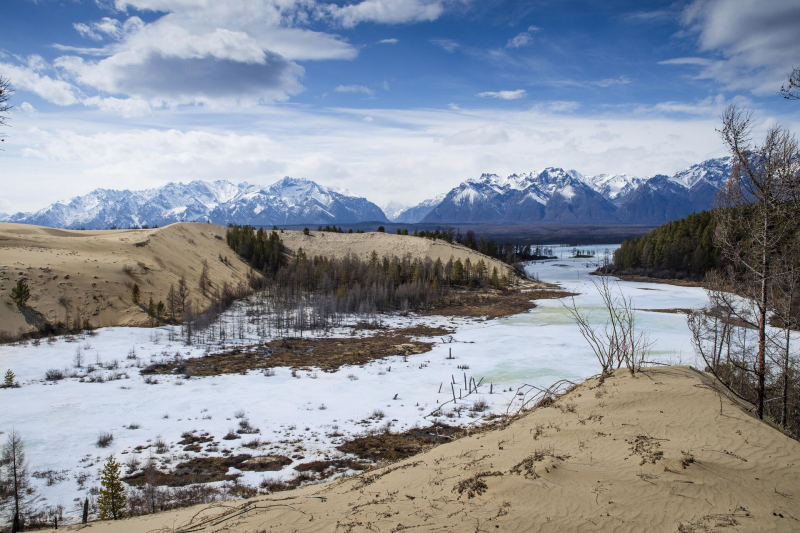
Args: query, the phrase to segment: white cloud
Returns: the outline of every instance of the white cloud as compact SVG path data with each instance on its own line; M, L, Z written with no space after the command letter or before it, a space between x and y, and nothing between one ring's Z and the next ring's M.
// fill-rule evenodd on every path
M632 82L627 76L623 75L616 78L608 78L594 81L590 83L599 87L603 87L603 88L616 85L626 85Z
M18 209L28 210L111 183L116 187L141 189L180 179L227 179L267 184L285 175L308 177L327 185L343 186L378 203L393 199L409 205L450 189L462 180L488 172L507 174L551 166L572 168L586 174L621 172L637 175L668 174L702 160L725 154L715 130L718 125L716 106L725 102L711 102L702 109L682 114L679 120L667 118L681 103L673 102L652 109L615 112L614 116L562 113L578 104L561 102L544 102L527 109L461 109L457 114L449 109L326 109L322 111L290 107L261 106L232 114L229 121L240 129L227 132L202 131L192 110L148 116L147 127L133 125L124 130L68 110L56 116L46 113L16 117L14 134L6 139L3 165L8 175L26 176L26 180L9 180L2 195ZM398 190L397 183L407 184Z
M460 44L454 40L446 39L431 39L430 42L442 48L446 51L451 53L460 48Z
M27 113L31 114L35 114L38 112L37 111L34 106L29 103L30 102L23 102L23 103L19 105L19 109L24 112Z
M368 87L361 85L338 85L334 90L335 92L348 93L363 93L369 96L375 96L375 91Z
M533 34L541 30L540 28L535 26L529 26L528 30L520 33L514 37L509 40L506 45L506 48L518 48L526 46L533 41Z
M80 93L76 87L62 80L56 79L48 75L37 72L42 67L29 68L31 67L0 62L0 70L9 78L13 80L14 85L17 89L26 90L52 103L63 106L75 104L80 102Z
M389 85L388 81L383 81L382 84L382 88L387 91L390 91L390 83Z
M698 74L700 78L715 80L729 90L748 90L760 95L777 93L800 54L800 40L797 35L800 24L800 4L795 0L739 0L735 2L723 0L696 0L685 8L681 18L687 34L696 41L699 51L713 54L720 59L705 63L671 63L676 64L692 64L700 67Z
M350 28L362 22L373 22L391 24L432 21L440 17L444 10L444 2L440 0L364 0L360 2L341 6L332 3L320 5L317 10L346 27Z
M399 43L399 39L395 38L386 38L388 39L383 39L378 41L378 44L395 44Z
M526 96L526 91L522 89L517 90L489 91L482 92L477 94L477 96L507 100L513 100L522 98Z
M448 106L451 110L458 111L462 110L461 109L461 107L454 103L449 103Z
M678 58L675 58L658 62L658 64L663 65L690 65L707 66L712 64L714 62L711 60L706 58L696 57L682 57Z

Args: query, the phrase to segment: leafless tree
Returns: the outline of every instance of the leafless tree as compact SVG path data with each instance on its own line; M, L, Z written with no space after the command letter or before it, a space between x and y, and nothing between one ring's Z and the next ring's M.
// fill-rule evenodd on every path
M0 76L0 126L7 126L8 113L12 108L13 106L9 104L10 99L13 93L13 88L9 79L2 76ZM0 133L0 141L3 141L3 135Z
M24 450L24 445L20 435L16 430L12 429L0 451L0 465L4 472L4 476L8 481L11 507L10 512L12 519L12 531L22 531L24 524L24 518L27 506L33 499L33 491Z
M788 78L787 84L781 87L781 95L785 98L791 100L800 100L800 68L794 67Z
M779 264L782 276L772 284L774 307L773 316L774 325L782 329L783 335L777 341L778 362L781 373L781 406L780 423L783 428L788 426L789 406L789 385L792 361L791 342L791 330L800 328L800 279L800 237L796 237L792 246L788 247L780 257Z
M564 305L578 326L582 335L589 344L601 365L603 376L609 373L615 368L619 368L624 364L633 376L640 369L651 346L648 335L636 329L636 314L632 299L623 295L620 291L614 292L609 277L604 276L598 281L592 281L602 299L609 317L603 328L596 328L591 325L589 314L581 311L572 297L571 305Z
M751 300L755 305L755 320L758 333L758 345L756 371L758 384L756 404L757 414L761 419L764 413L768 314L772 306L770 284L781 275L775 261L797 228L798 222L797 202L800 195L798 184L800 166L797 141L791 133L777 125L769 128L762 144L753 143L753 121L752 114L730 105L723 113L720 134L733 158L733 172L725 188L721 189L718 199L717 227L715 242L736 273L729 277L734 292Z

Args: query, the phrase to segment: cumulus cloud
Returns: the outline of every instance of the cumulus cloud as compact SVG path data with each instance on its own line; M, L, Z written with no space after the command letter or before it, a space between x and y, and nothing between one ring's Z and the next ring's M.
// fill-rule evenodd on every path
M387 24L411 23L434 20L444 12L446 0L363 0L343 5L319 0L248 0L244 2L222 2L214 0L110 0L104 3L115 15L92 21L76 22L73 26L82 37L94 43L90 46L53 45L67 55L56 58L46 74L29 65L17 64L13 73L19 87L33 92L58 105L84 104L127 116L136 116L158 107L172 107L184 104L201 104L211 107L224 107L285 100L303 91L302 78L305 71L298 61L351 60L358 56L358 49L341 36L329 31L316 31L320 27L351 27L364 22ZM158 16L148 22L128 12L155 12ZM381 44L396 44L398 39L382 39Z
M363 93L370 97L375 95L375 91L368 87L361 85L338 85L334 90L335 92L346 93Z
M684 9L680 22L685 28L684 34L694 41L699 51L715 55L713 59L706 62L687 62L684 57L670 64L694 65L699 67L698 77L713 80L730 90L748 90L760 95L774 93L778 91L800 54L800 41L797 37L800 26L800 4L795 0L773 0L766 2L759 0L741 0L734 2L722 0L695 0Z
M490 91L481 92L476 95L480 97L493 98L507 100L514 100L522 98L526 96L526 91L522 89L516 90Z
M386 38L388 39L383 39L378 41L378 44L397 44L400 40L396 38Z
M0 70L6 76L14 81L14 85L17 89L26 90L37 95L41 98L57 105L67 106L79 103L81 99L80 91L70 83L55 78L41 72L42 68L37 62L33 65L23 65L0 62Z

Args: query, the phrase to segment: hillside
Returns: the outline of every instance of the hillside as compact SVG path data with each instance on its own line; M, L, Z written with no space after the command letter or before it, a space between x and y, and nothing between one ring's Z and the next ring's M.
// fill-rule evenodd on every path
M176 532L345 531L517 531L521 532L598 531L635 532L794 531L800 523L794 499L800 491L800 444L753 417L746 406L729 397L706 375L687 367L653 368L635 378L620 370L601 384L594 378L580 385L551 406L535 410L503 428L477 433L394 464L340 481L238 502L198 507L121 521L92 524L92 531L128 533L167 530Z
M460 245L448 243L442 240L433 240L425 238L376 232L362 233L342 233L311 231L307 237L302 231L285 231L280 235L285 247L294 252L301 248L310 256L317 255L332 257L340 257L352 253L363 259L368 259L374 250L379 256L394 255L401 257L409 253L414 257L427 257L433 260L440 259L445 263L451 258L465 261L468 257L473 264L482 259L486 262L489 271L496 266L501 273L509 270L509 265Z
M224 238L227 228L210 224L182 223L156 229L140 230L73 231L19 224L1 223L0 231L0 330L15 335L42 320L52 322L73 320L77 312L95 327L119 325L144 325L149 321L143 307L131 301L131 286L136 282L141 288L140 304L146 304L151 296L155 301L165 300L170 284L175 284L184 275L197 309L204 309L211 301L198 289L204 259L208 263L210 280L217 289L225 283L233 285L246 280L249 268L227 245ZM491 266L497 266L501 271L508 266L460 246L409 236L390 235L381 233L345 234L313 232L307 237L300 231L284 231L281 236L287 249L293 252L301 247L310 255L341 256L351 252L367 258L374 249L380 255L390 255L440 258L446 262L451 257L478 261L481 257ZM28 320L10 300L9 292L18 279L25 279L31 288L31 298L27 305L40 314L28 313ZM70 301L67 309L58 302L63 297ZM227 264L219 260L220 255L229 259ZM124 272L122 267L130 267L130 275Z
M215 287L221 287L223 283L236 284L245 280L249 267L231 252L224 240L225 228L209 224L187 223L147 230L73 231L18 224L0 224L0 329L12 333L31 328L18 308L10 301L9 292L18 279L25 279L31 288L31 298L28 305L51 322L64 321L68 312L71 320L78 313L89 320L92 326L139 325L148 322L144 309L132 302L130 288L136 282L141 288L141 302L146 304L151 295L155 301L165 300L169 287L183 275L191 292L189 298L204 308L211 302L197 287L204 260L208 262L209 276ZM61 296L71 301L68 310L58 303ZM229 257L228 265L219 260L220 255ZM123 266L131 267L131 274L123 273Z

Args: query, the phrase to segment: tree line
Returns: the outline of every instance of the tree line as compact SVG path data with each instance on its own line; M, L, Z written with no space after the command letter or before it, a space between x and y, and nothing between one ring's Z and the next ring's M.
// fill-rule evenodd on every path
M714 240L717 224L714 212L704 211L692 214L683 219L670 222L640 237L624 241L614 253L613 262L603 270L608 273L632 274L660 278L702 280L709 271L725 266L724 258Z

